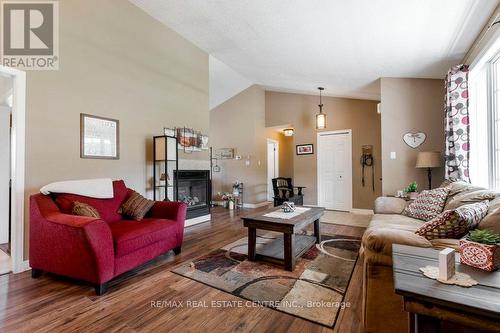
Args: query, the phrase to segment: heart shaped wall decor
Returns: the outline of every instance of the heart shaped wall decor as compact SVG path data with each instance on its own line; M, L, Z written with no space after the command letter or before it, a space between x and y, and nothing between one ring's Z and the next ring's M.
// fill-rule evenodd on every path
M410 132L405 134L404 133L403 140L408 146L415 149L424 143L426 139L426 134L421 132L413 133Z

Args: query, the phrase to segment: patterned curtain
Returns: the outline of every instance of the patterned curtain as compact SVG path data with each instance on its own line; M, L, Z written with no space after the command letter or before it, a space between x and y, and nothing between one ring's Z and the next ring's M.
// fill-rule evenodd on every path
M468 74L469 70L467 65L458 65L451 68L448 72L446 79L445 112L445 164L445 179L461 179L470 182L469 173L469 114L468 109L469 105L468 86Z

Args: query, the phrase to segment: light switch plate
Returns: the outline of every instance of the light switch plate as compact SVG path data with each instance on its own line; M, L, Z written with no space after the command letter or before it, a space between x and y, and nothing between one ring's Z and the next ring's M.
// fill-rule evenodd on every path
M390 159L396 159L396 152L390 152Z

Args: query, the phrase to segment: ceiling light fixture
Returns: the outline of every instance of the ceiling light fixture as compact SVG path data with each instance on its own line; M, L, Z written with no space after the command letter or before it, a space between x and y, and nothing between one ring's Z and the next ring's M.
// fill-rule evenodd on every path
M323 104L322 103L322 91L325 89L322 87L318 87L318 89L320 93L320 97L319 112L320 113L316 114L316 129L325 129L326 127L326 113L325 115L322 111Z
M284 135L288 137L289 137L293 136L294 132L294 129L292 128L287 128L283 130Z

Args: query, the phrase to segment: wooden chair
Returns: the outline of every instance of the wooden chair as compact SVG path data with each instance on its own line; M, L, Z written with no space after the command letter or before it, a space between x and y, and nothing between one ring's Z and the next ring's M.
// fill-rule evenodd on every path
M274 198L274 207L279 206L283 204L283 202L288 201L292 202L296 205L303 205L303 196L302 189L306 187L300 186L293 186L292 178L279 177L272 179ZM297 189L297 193L294 192L295 187Z

